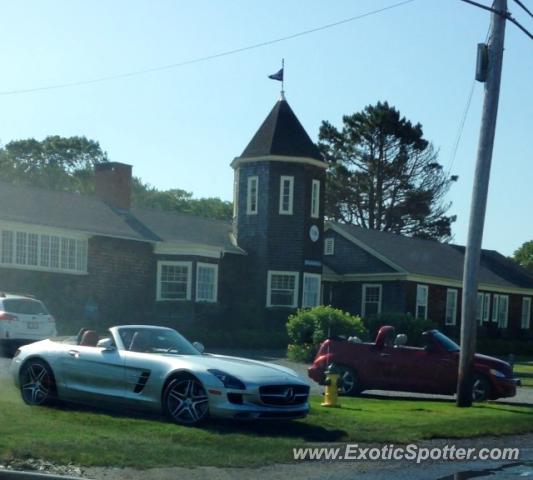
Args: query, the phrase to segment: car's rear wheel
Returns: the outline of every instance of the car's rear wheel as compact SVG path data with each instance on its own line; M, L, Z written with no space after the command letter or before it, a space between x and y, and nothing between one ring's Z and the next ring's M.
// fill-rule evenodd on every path
M490 393L490 384L486 378L480 375L475 375L472 386L472 400L476 402L482 402L487 400Z
M48 403L55 398L55 382L53 374L49 366L41 360L36 359L27 361L22 367L20 374L20 385L22 398L27 405L43 405Z
M163 405L165 413L176 423L184 425L192 425L197 424L205 420L208 416L209 412L208 399L206 391L200 381L191 375L183 375L171 380L165 389L163 396Z
M350 396L359 394L361 390L359 379L356 372L352 369L348 367L344 366L338 366L337 370L339 374L339 392L341 395Z

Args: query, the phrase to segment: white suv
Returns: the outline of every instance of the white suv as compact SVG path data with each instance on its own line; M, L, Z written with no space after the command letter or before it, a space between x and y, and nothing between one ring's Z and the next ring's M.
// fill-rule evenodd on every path
M54 317L49 313L44 303L36 299L26 296L10 294L0 292L0 353L3 349L5 353L10 353L21 345L52 337L57 335L56 325Z

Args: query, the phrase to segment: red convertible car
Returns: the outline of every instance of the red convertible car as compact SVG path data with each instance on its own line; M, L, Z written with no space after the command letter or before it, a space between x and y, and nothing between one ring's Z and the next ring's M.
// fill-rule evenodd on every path
M455 394L456 390L460 346L436 329L424 332L425 347L421 348L406 346L407 338L405 334L394 335L394 327L384 325L379 331L374 343L364 343L355 338L347 339L328 339L321 345L313 363L308 370L309 377L320 384L324 384L326 368L333 364L340 375L340 393L346 395L355 395L365 390L386 390L451 395ZM496 358L475 354L475 375L473 385L473 400L478 401L514 396L520 380L514 379L511 365Z

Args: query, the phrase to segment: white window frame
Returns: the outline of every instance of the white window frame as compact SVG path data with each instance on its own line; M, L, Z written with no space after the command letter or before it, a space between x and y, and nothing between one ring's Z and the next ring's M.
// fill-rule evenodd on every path
M484 294L483 307L482 322L489 322L490 320L490 316L491 294L486 292Z
M521 328L524 329L528 329L530 328L531 320L531 310L532 298L530 297L522 297L521 323Z
M294 176L281 176L280 179L279 205L279 215L293 215L293 208L294 186ZM286 209L283 208L284 186L285 182L289 182L289 191L288 208Z
M233 199L233 218L236 218L238 214L239 191L239 177L240 177L239 173L239 169L237 169L234 174L234 178Z
M458 293L458 289L452 289L448 288L447 291L446 303L445 316L445 325L456 325L457 319L457 313ZM450 302L453 297L453 310L451 313L451 319L448 315L448 311L451 306Z
M492 323L498 323L499 300L499 296L498 294L494 294L493 296L492 317L491 316Z
M310 211L311 218L319 218L320 210L320 180L314 179L312 180L311 197L311 213Z
M218 300L218 264L209 263L197 262L196 267L196 302L203 302L216 303ZM199 286L199 272L200 268L210 269L214 271L214 286L213 290L214 298L204 298L200 297L199 292L200 291Z
M311 308L320 305L322 296L321 293L322 285L321 278L321 274L305 273L303 275L303 280L302 303L302 308ZM306 292L305 287L307 278L313 278L318 279L317 304L311 304L306 301Z
M298 306L299 286L299 273L292 271L285 271L269 270L267 276L267 299L266 306L269 307L295 308ZM291 305L278 305L272 304L271 297L272 292L271 289L271 280L273 275L282 275L291 276L295 278L293 295L293 301Z
M371 283L367 283L362 285L361 311L361 316L364 318L366 315L366 303L377 303L378 306L377 311L377 315L381 314L382 306L382 284ZM379 288L379 298L378 302L366 302L366 292L368 288Z
M498 327L503 329L508 327L508 321L509 299L509 295L497 295L498 299L497 317L497 321ZM502 300L505 300L505 311L502 311Z
M476 309L476 321L480 326L483 322L483 313L484 295L482 292L478 292L477 294Z
M20 227L14 224L2 223L0 227L0 266L18 269L82 275L87 274L88 252L88 236L84 235L72 234L67 231L45 228L33 228L25 226ZM56 248L52 259L52 239Z
M329 237L324 239L324 255L334 255L335 245L335 238L333 237Z
M259 195L258 197L259 187L258 176L249 176L247 179L247 196L246 213L249 215L256 215L258 212L258 205ZM255 194L252 198L252 185L255 181ZM255 205L255 208L251 208Z
M192 262L182 261L163 261L157 261L157 273L156 300L159 301L168 301L175 302L186 301L190 301L191 299ZM164 266L183 266L187 267L187 282L186 299L177 299L161 298L161 281L162 267Z
M418 315L418 307L421 306L425 307L425 311L424 318L426 321L428 317L428 313L429 291L429 286L427 285L417 284L416 296L415 311L415 318L420 318ZM425 290L426 294L425 295L425 303L423 304L419 302L419 291L422 291L420 290Z

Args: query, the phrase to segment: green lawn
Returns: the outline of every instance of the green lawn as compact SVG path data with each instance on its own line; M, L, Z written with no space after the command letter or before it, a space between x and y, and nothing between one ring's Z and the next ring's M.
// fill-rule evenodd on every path
M527 362L529 363L524 362L516 363L514 366L514 373L520 378L522 382L522 386L529 387L533 387L533 361Z
M312 398L312 413L304 420L291 422L253 423L213 422L201 428L180 427L158 418L131 416L71 407L28 407L21 402L18 392L10 385L0 384L0 459L34 457L64 464L70 462L87 466L128 466L140 468L159 466L194 466L199 465L228 466L263 465L269 463L291 461L293 447L320 442L409 442L438 437L460 438L484 435L501 435L533 431L533 408L491 404L479 405L469 409L457 409L452 402L342 398L342 409L326 409L319 406L320 398Z

